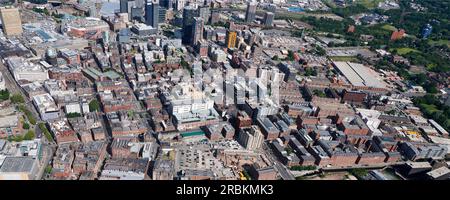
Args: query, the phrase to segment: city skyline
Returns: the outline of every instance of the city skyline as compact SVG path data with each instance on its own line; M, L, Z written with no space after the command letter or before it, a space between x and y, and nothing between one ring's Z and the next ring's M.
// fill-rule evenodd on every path
M1 2L0 62L0 180L214 180L241 180L245 189L247 180L448 180L450 176L448 161L450 157L450 50L448 2L428 0L364 0L230 1L178 0L48 1ZM218 193L214 186L182 184L173 189L177 194L212 196ZM282 190L259 183L247 193L268 195ZM247 192L239 184L225 192Z

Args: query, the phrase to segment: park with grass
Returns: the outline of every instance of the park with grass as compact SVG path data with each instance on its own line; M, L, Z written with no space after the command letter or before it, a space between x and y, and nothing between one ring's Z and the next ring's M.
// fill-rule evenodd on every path
M37 122L36 119L32 113L28 108L24 105L25 101L24 97L20 94L10 94L10 92L6 89L4 90L0 90L0 102L3 102L9 100L16 109L18 111L23 114L19 114L19 120L20 122L18 123L22 131L21 133L11 135L6 138L9 141L14 141L19 142L25 140L31 140L35 138L36 136L34 130L34 126Z
M406 47L403 47L399 48L394 48L389 50L392 52L394 52L399 55L405 55L412 52L416 53L420 53L421 52L417 50L412 48Z

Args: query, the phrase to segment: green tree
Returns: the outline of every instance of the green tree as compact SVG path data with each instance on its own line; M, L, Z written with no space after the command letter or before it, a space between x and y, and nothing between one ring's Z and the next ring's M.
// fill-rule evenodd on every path
M295 152L294 151L291 147L286 147L285 149L288 155L290 155Z
M72 112L70 114L69 112L66 116L68 117L66 118L72 118L81 117L81 114L80 113Z
M4 90L0 90L0 101L2 101L6 100L10 98L10 94L8 90L6 89Z
M326 97L326 95L323 91L319 90L315 90L313 91L314 95L315 95L319 97Z
M304 75L307 76L317 76L317 70L310 68L306 68L305 73Z
M180 62L180 65L184 68L188 68L189 67L189 63L182 58Z
M45 169L45 173L47 174L51 174L52 170L52 168L49 164Z
M18 93L14 94L10 97L11 102L15 104L20 103L25 103L25 101L22 95L20 94L16 94Z
M352 174L358 178L361 179L367 175L368 173L369 172L365 169L351 169L350 172Z
M25 113L26 116L29 122L34 125L36 124L36 119L30 110L28 110L24 104L20 104L18 107L21 112Z
M52 142L53 140L53 138L51 134L47 128L44 123L39 123L38 125L39 129L43 132L46 138L49 142Z
M364 6L360 4L355 4L350 6L344 7L340 7L332 8L332 12L344 18L346 18L352 15L353 15L366 12L369 10Z
M324 50L322 47L318 46L317 45L316 50L317 55L321 56L325 56L326 54L325 48Z
M245 176L247 180L252 180L250 174L245 170L242 171L242 172L244 176Z
M8 136L7 140L11 142L13 141L16 142L20 142L24 140L23 136L22 135L19 135L15 136Z
M127 114L129 118L130 118L134 116L134 111L132 110L128 110Z
M287 60L292 61L294 60L294 52L290 50L288 52Z
M99 102L95 99L93 99L89 104L89 108L90 112L95 112L100 110L100 106Z
M22 126L23 129L27 129L27 131L30 127L30 125L28 123L24 122Z
M35 132L33 130L29 130L24 136L23 139L26 140L31 140L35 138Z
M439 92L438 88L436 87L436 83L434 82L429 82L425 83L424 85L422 85L425 90L429 93L431 94L435 94Z

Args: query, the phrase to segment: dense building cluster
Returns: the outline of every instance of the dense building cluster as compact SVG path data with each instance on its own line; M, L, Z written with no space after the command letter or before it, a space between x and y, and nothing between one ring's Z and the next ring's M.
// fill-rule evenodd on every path
M221 1L169 0L119 0L111 9L82 1L70 1L61 5L18 3L13 7L0 7L3 31L0 35L0 55L2 59L0 79L0 89L9 91L12 96L0 102L0 179L117 180L200 180L295 179L303 169L311 174L331 170L348 170L368 167L377 168L396 166L415 168L424 164L429 178L438 179L450 175L445 159L449 156L450 140L447 130L439 123L426 117L413 101L416 96L422 96L426 93L418 86L405 84L396 72L376 68L369 63L338 58L356 57L371 60L379 60L383 51L362 46L346 47L329 46L344 41L325 35L316 35L305 25L296 21L277 18L279 12L328 11L329 7L320 1L300 1L296 4L284 1L256 2L236 1L237 5ZM364 14L355 17L356 25L384 23L387 19L383 16ZM394 30L389 40L400 40L406 35L405 29ZM395 2L386 1L379 4L380 9L398 9ZM383 180L384 175L372 170L368 177ZM423 34L426 39L431 33L430 24ZM343 7L346 1L332 1ZM434 163L445 163L444 167L434 167ZM355 32L354 26L348 28L348 32Z

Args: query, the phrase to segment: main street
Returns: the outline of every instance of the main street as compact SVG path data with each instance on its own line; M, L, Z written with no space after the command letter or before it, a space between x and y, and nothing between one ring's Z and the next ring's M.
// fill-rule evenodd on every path
M42 122L38 113L32 103L27 97L24 92L12 76L11 72L7 68L1 61L0 63L0 70L2 73L6 88L10 91L10 94L19 94L23 96L25 101L24 105L25 105L27 109L31 111L37 122L37 123ZM41 138L42 143L42 147L41 151L42 153L42 157L40 163L41 166L37 174L36 179L41 179L44 174L45 174L45 170L52 158L54 153L55 145L47 141L46 137L42 137L42 133L36 124L34 128L37 138Z
M42 143L42 150L41 148L42 157L40 161L40 163L41 167L40 167L36 177L37 180L40 180L44 178L46 168L50 165L50 161L52 160L56 147L55 145L50 144L50 145Z
M267 158L271 161L283 180L295 180L295 178L292 174L282 163L278 161L276 157L273 153L271 149L267 144L268 143L264 142L262 148L263 148L263 152L265 153Z
M35 119L37 124L32 126L31 128L35 130L36 137L38 138L42 138L43 143L45 143L50 145L54 144L49 141L48 141L46 137L42 137L42 135L41 131L36 131L40 128L36 125L42 122L45 123L45 121L42 121L38 112L34 106L31 100L29 100L22 89L18 84L13 77L11 72L10 71L5 65L2 59L2 62L0 62L0 71L2 72L5 83L6 88L9 90L11 95L15 94L19 94L22 95L25 101L24 105L25 105L27 109L31 112Z
M39 115L36 109L33 105L32 101L29 100L22 89L13 77L11 72L10 71L5 65L2 60L0 64L0 70L2 73L5 81L5 85L8 90L9 90L11 95L16 94L21 94L24 98L25 102L24 104L27 108L27 109L31 111L37 122L41 122L40 116Z

